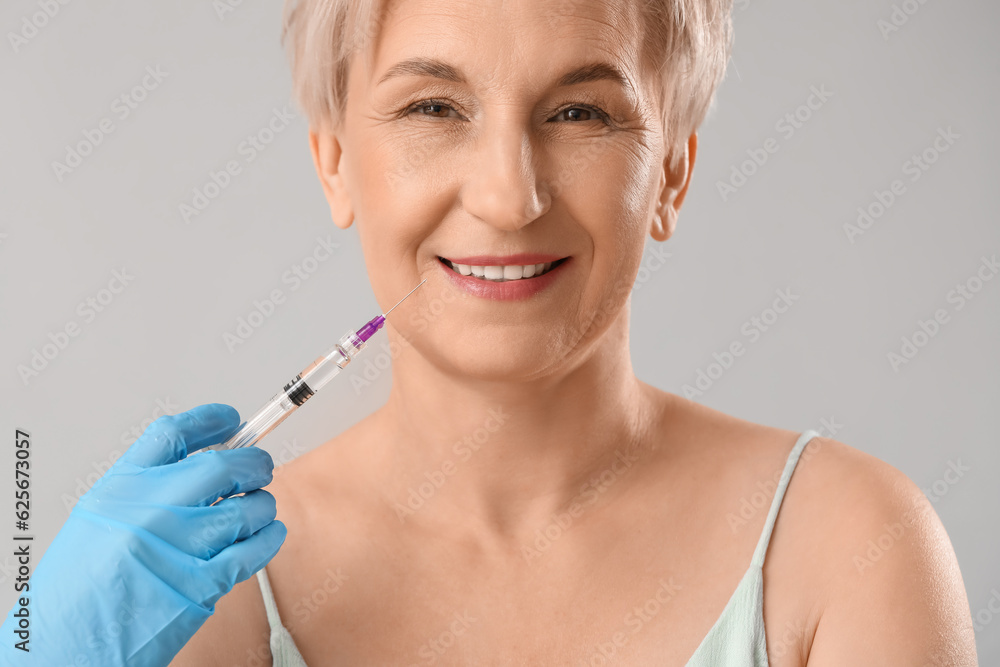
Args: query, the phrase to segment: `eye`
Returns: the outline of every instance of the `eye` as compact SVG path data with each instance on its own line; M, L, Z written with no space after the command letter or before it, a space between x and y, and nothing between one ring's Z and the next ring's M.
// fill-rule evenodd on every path
M404 115L409 115L416 112L420 115L436 118L443 118L447 117L447 110L455 111L451 106L440 100L434 99L423 100L412 105L407 109ZM426 109L431 109L429 113L423 111ZM444 115L439 115L444 111Z
M606 124L610 124L608 115L600 109L591 105L575 104L559 111L554 118L566 117L566 122L578 123L593 120L599 120ZM403 115L408 116L414 113L422 116L434 118L448 118L448 111L454 111L457 116L457 111L443 100L435 99L428 99L417 102L406 109Z
M596 107L585 105L577 104L565 108L556 114L556 118L565 117L568 122L578 123L596 119L608 124L608 117L606 113Z

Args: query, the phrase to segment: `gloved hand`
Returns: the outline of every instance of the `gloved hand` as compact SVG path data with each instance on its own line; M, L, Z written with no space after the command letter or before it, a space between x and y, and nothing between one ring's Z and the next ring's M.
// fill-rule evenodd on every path
M217 600L269 562L286 538L286 527L276 519L275 497L261 488L272 480L273 462L269 453L254 446L230 450L207 450L188 457L195 450L224 441L240 425L238 411L224 404L205 404L180 414L157 418L80 500L29 578L29 590L18 595L29 597L30 631L29 654L15 648L19 627L16 603L0 629L0 665L51 667L166 667L212 613Z

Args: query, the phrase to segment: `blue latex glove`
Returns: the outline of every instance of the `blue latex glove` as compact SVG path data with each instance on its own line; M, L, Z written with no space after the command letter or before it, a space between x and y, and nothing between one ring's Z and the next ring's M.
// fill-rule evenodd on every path
M250 577L276 554L286 535L286 527L276 519L275 497L262 488L272 480L273 462L269 453L254 446L230 450L208 450L189 457L195 450L225 441L241 423L236 409L222 404L206 404L183 413L157 418L80 500L31 575L28 591L18 595L30 597L30 654L14 648L19 628L15 605L0 628L0 664L48 667L166 667L213 612L215 603L237 583Z

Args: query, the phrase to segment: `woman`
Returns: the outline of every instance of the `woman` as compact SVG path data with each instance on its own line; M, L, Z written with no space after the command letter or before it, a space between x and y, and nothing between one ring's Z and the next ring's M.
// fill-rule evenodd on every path
M335 225L357 225L375 296L384 307L426 280L390 317L387 335L394 350L392 390L386 405L339 436L282 468L270 486L288 539L264 571L234 587L172 665L646 664L669 665L973 665L976 659L970 613L955 555L940 521L917 486L898 469L830 438L744 422L638 381L628 353L629 296L647 235L662 243L673 234L695 163L698 130L729 58L731 0L585 1L394 0L388 3L304 0L288 8L286 30L298 98L310 121L310 147Z

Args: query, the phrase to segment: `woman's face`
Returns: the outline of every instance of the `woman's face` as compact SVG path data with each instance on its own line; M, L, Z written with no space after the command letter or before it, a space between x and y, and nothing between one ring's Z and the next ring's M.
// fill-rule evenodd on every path
M375 296L387 308L426 278L426 282L388 319L416 351L446 372L486 379L524 379L568 369L580 364L616 320L615 346L627 324L626 304L651 223L664 202L664 183L676 183L664 170L665 148L651 75L639 51L641 20L632 2L513 0L402 0L388 4L375 48L372 71L365 71L364 59L356 56L350 73L344 125L333 134L313 137L318 164L337 225L356 223ZM509 257L505 264L520 266L561 258L550 274L501 283L488 282L449 268L441 258L471 265L502 265L506 256L528 253L545 257Z

